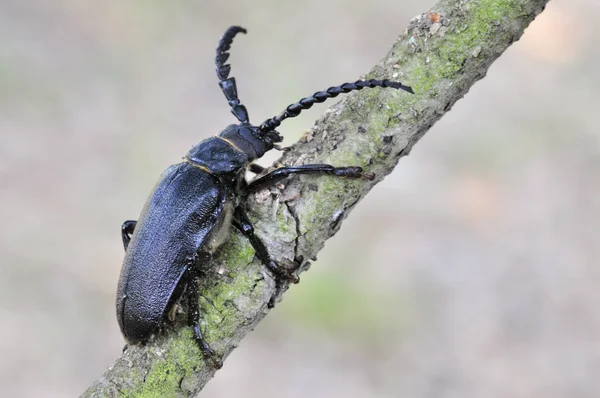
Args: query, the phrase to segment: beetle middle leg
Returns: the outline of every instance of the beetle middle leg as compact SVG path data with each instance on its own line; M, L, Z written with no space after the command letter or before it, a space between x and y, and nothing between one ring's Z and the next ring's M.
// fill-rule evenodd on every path
M372 181L375 177L373 173L364 172L362 168L357 166L343 167L336 167L326 164L308 164L310 165L290 166L282 167L274 170L265 175L250 182L243 190L243 194L246 194L258 191L269 186L271 186L293 174L306 174L329 175L350 178L364 178Z
M124 248L126 250L131 239L131 235L133 234L137 221L131 220L127 220L122 224L122 228L121 231Z
M233 223L238 230L245 236L246 236L255 250L256 255L259 259L275 276L275 286L276 292L271 298L268 304L269 308L274 308L276 298L280 293L284 286L282 278L292 283L298 283L300 278L293 272L301 265L297 263L295 269L291 270L285 269L272 259L266 247L260 238L257 237L254 233L254 228L243 208L239 205L235 210Z
M234 212L234 219L233 224L248 239L255 250L256 255L263 264L278 277L281 277L293 283L297 283L299 280L298 276L282 267L272 259L266 247L260 238L254 234L254 228L243 208L239 205Z
M214 351L206 341L202 335L201 328L199 323L200 319L200 311L198 301L199 290L198 287L198 273L195 267L191 266L186 272L187 282L188 314L188 325L193 328L194 336L195 339L200 346L205 356L212 361L213 365L216 369L220 369L222 367L222 363Z

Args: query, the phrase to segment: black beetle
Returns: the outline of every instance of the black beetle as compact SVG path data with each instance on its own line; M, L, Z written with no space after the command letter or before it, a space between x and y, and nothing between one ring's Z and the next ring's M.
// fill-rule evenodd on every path
M256 251L256 255L274 274L277 280L297 281L295 274L284 270L270 256L264 244L253 232L253 227L244 210L244 202L248 194L269 186L293 174L326 174L339 177L371 179L375 176L359 167L335 167L325 164L317 164L278 168L249 182L244 177L246 170L259 174L265 170L252 162L272 149L281 149L276 145L283 139L276 130L283 120L297 116L301 111L337 95L364 88L387 87L413 92L411 88L400 83L387 80L370 80L344 84L321 91L290 105L278 116L268 119L259 126L252 125L245 107L238 98L235 78L229 76L231 66L226 63L233 38L240 32L247 33L244 28L233 26L226 31L217 48L216 62L219 84L239 124L230 125L218 135L201 142L190 150L180 163L169 167L160 178L146 202L138 221L126 221L122 227L122 238L126 253L119 280L116 302L118 322L126 341L134 343L146 340L156 330L163 320L167 311L182 294L185 287L189 305L188 324L193 327L195 338L205 354L212 359L216 367L220 367L220 362L211 348L203 338L199 324L198 291L198 273L208 255L212 254L226 239L232 223L247 237Z

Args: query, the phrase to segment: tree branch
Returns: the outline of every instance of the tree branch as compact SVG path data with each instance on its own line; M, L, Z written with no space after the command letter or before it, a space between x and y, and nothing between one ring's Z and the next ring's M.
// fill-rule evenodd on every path
M415 95L392 89L368 89L349 95L330 109L280 162L287 164L327 163L340 166L359 165L377 174L375 181L341 179L332 177L310 177L292 178L287 183L256 195L248 200L249 215L273 256L278 259L314 259L328 238L337 232L342 221L367 192L393 170L397 163L429 129L475 82L483 77L491 64L508 46L519 38L528 25L544 8L548 0L441 0L431 11L414 18L405 32L393 45L387 56L368 74L367 78L398 80L413 87ZM185 326L185 314L180 313L144 346L129 346L121 356L82 396L88 397L145 396L168 397L195 396L215 373L213 366L204 360L189 328ZM268 312L267 303L276 290L271 276L254 256L254 252L248 242L233 230L231 240L221 248L202 283L200 300L205 337L218 354L225 358Z

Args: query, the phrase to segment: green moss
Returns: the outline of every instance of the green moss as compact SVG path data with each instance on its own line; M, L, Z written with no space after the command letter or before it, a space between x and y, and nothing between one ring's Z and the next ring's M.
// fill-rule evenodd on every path
M142 385L142 389L132 394L132 396L139 397L175 397L174 393L178 388L179 383L183 377L183 376L172 361L166 361L154 366L146 378L146 382Z
M443 87L449 84L465 66L469 58L476 57L487 50L481 48L481 43L491 43L508 40L497 35L511 35L507 30L500 30L498 21L508 19L512 20L527 13L521 4L514 0L482 0L465 4L461 10L467 17L441 14L451 22L442 36L438 33L431 35L427 27L414 35L411 44L400 43L392 50L399 66L407 74L404 83L411 85L416 94L408 96L401 92L382 94L381 90L364 90L361 94L362 108L360 113L369 115L368 133L379 146L382 133L400 124L406 119L425 111L428 99L436 98ZM353 109L345 109L342 118L352 120L357 118ZM366 78L380 78L379 71L373 71ZM462 21L460 26L453 24L458 20ZM389 98L384 103L381 98ZM364 124L364 119L357 121Z
M233 233L230 242L225 245L216 258L218 263L227 264L227 270L230 275L235 273L235 277L228 281L210 285L202 290L200 299L204 336L219 356L220 343L234 337L238 327L242 321L238 318L237 299L248 297L249 293L254 297L258 295L262 296L265 286L264 281L257 277L256 268L248 265L254 257L254 250L239 234ZM168 346L161 354L153 346L148 354L156 356L157 360L153 361L153 366L143 381L140 377L136 387L130 391L124 392L124 396L141 397L173 397L180 388L181 381L192 376L205 366L213 366L205 363L204 357L194 338L191 328L181 326L168 342Z
M197 371L205 366L212 366L206 364L198 346L194 338L193 331L189 328L185 328L179 332L179 338L173 339L171 343L170 350L165 357L167 363L168 362L177 364L177 368L182 371L184 376L188 376Z
M305 234L316 225L320 225L323 223L316 221L320 217L332 215L339 209L340 204L343 200L358 195L358 189L352 186L358 183L350 180L345 180L334 177L322 176L319 181L319 194L307 196L302 204L302 209L299 214L300 224L300 233ZM312 237L312 233L304 236L308 240ZM310 248L313 242L307 241Z
M264 289L264 281L258 280L254 273L243 273L238 275L230 284L222 283L215 286L202 293L201 306L203 318L206 323L206 327L203 327L206 340L218 350L218 345L213 343L222 341L233 338L240 323L238 306L241 304L238 299L246 297L252 292L253 295L262 293Z
M221 247L217 253L217 260L221 263L226 264L229 272L236 271L246 266L253 259L255 252L251 244L236 231L232 229L232 232L229 240L225 245Z
M489 36L498 34L498 20L506 18L515 13L522 13L521 6L516 0L483 0L471 8L466 24L463 26L454 27L454 34L450 35L447 40L442 40L438 50L439 57L435 59L436 63L435 68L441 77L446 78L453 78L457 72L461 70L466 60L474 54L480 42L489 42Z
M278 238L283 238L285 241L290 242L294 241L297 236L295 226L295 222L292 217L287 210L280 206L277 212L276 216L276 221L278 229L279 234Z
M129 397L172 397L176 396L175 391L178 391L181 381L188 376L193 378L193 374L206 365L204 364L202 355L193 337L192 331L189 328L180 330L180 337L171 340L169 349L164 354L160 354L154 349L150 349L150 354L158 357L163 356L163 360L155 360L152 367L146 376L144 381L135 374L134 378L139 379L138 387L130 391L123 392L124 396Z

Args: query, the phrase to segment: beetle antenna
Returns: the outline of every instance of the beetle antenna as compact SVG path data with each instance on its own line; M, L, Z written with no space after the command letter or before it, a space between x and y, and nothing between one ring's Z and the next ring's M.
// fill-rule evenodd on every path
M380 80L371 79L369 80L359 80L353 83L345 83L339 86L331 87L324 91L317 92L311 96L303 98L298 102L290 105L279 115L269 119L262 123L259 128L263 132L271 131L278 127L282 121L288 118L292 118L298 116L302 111L310 108L316 103L321 103L330 98L336 97L340 94L362 89L366 87L369 88L379 87L401 89L410 93L414 94L413 89L409 86L403 85L402 83L390 81L386 79Z
M242 123L249 123L249 117L245 106L240 103L237 92L236 82L234 77L229 78L231 67L229 64L225 64L230 55L228 52L235 36L239 33L247 33L246 29L239 26L231 26L224 34L220 41L216 51L217 54L215 60L217 69L216 70L219 80L219 85L230 105L232 114Z

